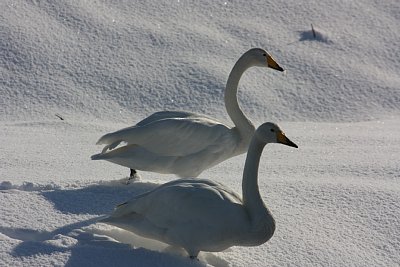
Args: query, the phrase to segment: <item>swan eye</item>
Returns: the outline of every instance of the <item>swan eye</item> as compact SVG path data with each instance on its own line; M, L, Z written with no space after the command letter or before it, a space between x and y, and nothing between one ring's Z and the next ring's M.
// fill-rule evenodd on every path
M274 129L270 129L271 132L275 132Z
M265 53L263 53L263 56L266 57L268 55Z

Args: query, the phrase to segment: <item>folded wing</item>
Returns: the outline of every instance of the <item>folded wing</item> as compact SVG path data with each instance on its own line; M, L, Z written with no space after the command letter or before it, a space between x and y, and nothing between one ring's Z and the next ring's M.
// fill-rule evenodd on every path
M204 117L199 117L191 116L188 112L188 117L182 117L166 118L147 121L147 123L141 122L137 125L119 130L115 132L107 134L100 138L97 144L103 144L107 145L105 150L114 148L121 142L125 142L129 145L138 145L151 152L161 155L184 156L199 152L205 149L213 148L218 149L218 147L225 146L227 142L231 142L234 140L231 129L220 122Z

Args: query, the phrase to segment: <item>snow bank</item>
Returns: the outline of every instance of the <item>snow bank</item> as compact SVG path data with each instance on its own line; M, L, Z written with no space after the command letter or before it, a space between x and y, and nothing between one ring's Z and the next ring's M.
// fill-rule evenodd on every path
M360 3L346 2L334 3L326 0L314 3L291 1L273 3L237 1L208 1L199 3L184 1L160 1L156 4L106 1L101 2L87 1L40 2L8 1L2 3L1 60L3 76L0 119L31 118L53 118L55 113L85 120L112 120L132 122L152 112L167 109L182 109L227 118L223 104L223 89L231 68L242 53L254 46L266 48L287 71L286 76L263 69L250 69L241 82L239 97L245 110L253 119L333 121L375 119L399 112L399 78L398 27L397 5L388 0L381 3L365 2ZM302 34L310 31L310 22L314 25L322 39L329 37L329 42L314 42Z

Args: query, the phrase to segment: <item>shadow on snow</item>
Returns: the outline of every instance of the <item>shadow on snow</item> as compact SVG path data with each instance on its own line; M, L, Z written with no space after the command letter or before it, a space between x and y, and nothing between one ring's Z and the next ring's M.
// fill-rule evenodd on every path
M94 218L63 226L52 231L44 231L29 229L18 229L10 227L0 227L0 232L8 237L22 241L13 248L11 254L15 257L34 257L38 255L50 255L54 253L70 253L66 266L194 266L205 266L205 261L212 265L224 267L230 265L226 261L210 253L204 253L203 260L199 261L194 261L181 254L151 250L146 248L138 247L135 239L130 243L136 247L118 241L125 241L116 235L112 236L112 231L86 231L91 227L101 218L112 211L116 205L129 199L134 196L155 188L159 184L137 182L127 185L115 181L74 189L57 189L40 192L46 199L53 203L56 209L63 213L96 215Z

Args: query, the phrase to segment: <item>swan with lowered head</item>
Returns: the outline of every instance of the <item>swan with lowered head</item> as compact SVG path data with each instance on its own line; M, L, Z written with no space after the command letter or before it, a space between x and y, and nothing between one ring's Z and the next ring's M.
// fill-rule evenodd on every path
M177 111L169 111L157 112L146 118L134 126L122 129L102 136L97 143L105 146L102 152L91 157L94 160L104 160L131 168L131 179L136 174L136 170L150 171L161 173L175 174L180 177L196 177L203 171L229 158L246 152L250 140L255 130L254 126L241 110L238 103L237 94L239 81L243 73L249 68L254 66L261 67L268 67L280 71L284 71L276 62L268 52L260 48L253 48L242 55L233 67L228 79L225 90L225 106L228 114L236 127L230 127L212 118L199 114ZM117 147L122 141L128 145Z
M234 192L221 184L206 179L180 179L163 184L148 192L138 196L118 206L110 216L102 220L102 222L130 231L142 236L160 241L176 247L184 248L191 258L196 258L200 251L206 251L215 252L224 250L232 246L256 246L264 243L272 237L275 229L275 223L274 219L261 198L258 186L258 167L263 148L268 143L279 143L298 148L297 145L288 139L277 125L273 123L264 123L255 131L249 146L242 179L242 198Z

